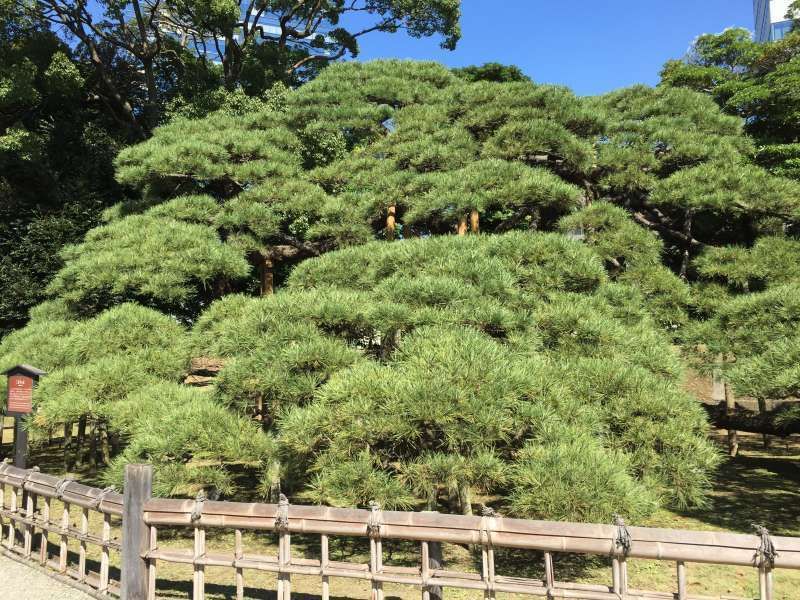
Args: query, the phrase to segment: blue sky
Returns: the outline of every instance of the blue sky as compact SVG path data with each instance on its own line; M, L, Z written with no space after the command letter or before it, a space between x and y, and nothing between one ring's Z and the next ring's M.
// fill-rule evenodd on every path
M661 67L666 60L683 56L692 40L702 33L720 32L728 27L739 26L753 30L752 0L463 0L462 38L456 51L441 50L436 39L413 39L403 34L371 34L361 39L361 60L388 57L437 60L451 66L498 62L518 65L537 82L566 84L579 94L596 94L636 83L656 84Z

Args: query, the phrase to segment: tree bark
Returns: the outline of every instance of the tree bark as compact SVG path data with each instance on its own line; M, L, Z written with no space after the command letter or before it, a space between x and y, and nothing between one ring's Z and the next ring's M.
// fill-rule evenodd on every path
M68 472L72 470L74 466L73 453L74 450L73 445L73 422L64 423L64 438L63 442L64 460L64 469Z
M268 502L277 504L279 500L281 492L280 469L280 462L276 460L273 460L270 465L268 473L268 477L270 482Z
M463 482L458 485L458 498L459 508L462 515L472 515L471 494L470 484Z
M712 399L718 406L725 402L726 410L726 416L730 417L735 411L735 400L729 385L725 383L722 374L722 367L724 359L722 355L718 355L715 360L715 367L712 376ZM738 450L737 435L735 430L728 429L728 452L731 457L735 457Z
M476 234L480 233L480 215L477 210L473 209L470 214L470 227L471 233Z
M97 472L98 462L98 427L96 422L92 427L90 439L89 452L89 463L90 471L93 475Z
M726 404L714 405L702 404L708 414L710 422L716 427L725 429L780 436L785 436L793 434L800 434L800 421L791 421L778 426L774 418L786 408L780 408L764 413L738 408L729 415Z
M764 398L758 398L759 415L763 416L767 414L766 401ZM769 449L770 445L768 434L765 431L762 435L762 443L764 449Z
M84 451L87 426L87 416L83 416L79 418L75 452L75 464L79 465L83 465L85 461Z
M458 236L466 236L468 228L467 227L467 220L466 216L462 216L459 220L456 231Z
M224 54L222 58L224 81L225 87L229 90L233 90L236 86L240 78L242 63L242 51L237 42L235 41L232 32L225 36L225 47ZM242 43L246 43L245 39Z
M683 254L681 263L680 274L680 278L685 281L687 277L687 273L691 254L691 243L687 241L684 246ZM693 210L687 210L685 215L683 236L685 236L686 240L692 240Z
M393 204L388 207L387 211L386 226L386 236L387 240L392 241L395 239L396 233L396 206L397 205Z
M261 262L259 266L260 282L260 287L261 295L264 296L270 295L274 293L274 266L272 258L261 253Z
M98 425L99 429L101 458L104 465L110 464L111 460L111 455L109 438L108 423L102 420Z
M736 411L735 402L735 397L732 389L729 384L724 384L724 390L726 409L726 417L731 420L734 416ZM728 441L729 455L732 457L736 457L738 453L738 433L736 429L728 428Z

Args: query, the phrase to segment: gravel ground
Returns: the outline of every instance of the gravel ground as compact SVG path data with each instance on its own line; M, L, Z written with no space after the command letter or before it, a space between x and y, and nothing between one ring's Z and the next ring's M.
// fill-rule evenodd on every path
M0 600L90 600L90 596L63 584L33 569L0 555Z

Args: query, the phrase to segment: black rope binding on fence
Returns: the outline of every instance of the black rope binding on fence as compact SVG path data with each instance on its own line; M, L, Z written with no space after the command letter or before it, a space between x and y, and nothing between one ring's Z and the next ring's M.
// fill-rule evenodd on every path
M100 506L105 499L108 494L116 492L116 487L110 486L103 489L98 497L95 501L93 508L95 510L99 510Z
M195 522L200 520L202 516L203 506L207 498L205 493L202 489L197 495L195 499L195 504L191 513L190 518L191 522Z
M622 552L623 556L627 556L631 550L632 538L623 518L616 513L613 517L613 524L617 527L614 543L615 548L622 548Z
M760 544L754 556L754 560L757 567L772 568L778 555L768 529L762 525L756 524L751 524L757 534L760 538Z
M25 491L26 487L25 487L29 481L32 474L41 472L38 466L34 466L27 472L21 483L20 488L23 492Z
M381 507L379 503L375 501L370 501L369 503L370 515L367 524L367 531L369 536L373 538L379 538L381 533L381 529L383 521L382 516Z
M63 496L67 486L75 480L67 478L63 478L58 481L55 488L55 497L59 500L63 500Z
M278 509L275 520L275 531L279 533L287 531L289 527L289 502L287 498L283 493L279 495Z

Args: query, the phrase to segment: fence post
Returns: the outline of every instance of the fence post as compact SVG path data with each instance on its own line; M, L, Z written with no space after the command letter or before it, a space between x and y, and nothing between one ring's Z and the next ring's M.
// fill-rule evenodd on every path
M440 542L427 541L423 543L422 552L422 570L425 576L429 576L432 571L438 570L443 568L443 556L442 547ZM439 586L429 586L423 590L422 598L425 600L443 600L443 589ZM438 511L421 511L426 514L438 514Z
M443 568L443 556L441 542L429 542L429 568L432 570L438 570ZM443 589L439 586L431 586L429 589L431 600L443 600Z
M148 548L149 529L144 521L143 506L150 499L152 491L152 465L130 464L125 466L124 483L121 551L122 559L121 582L121 600L147 600L147 563L141 556Z

